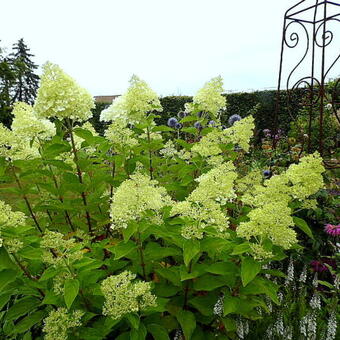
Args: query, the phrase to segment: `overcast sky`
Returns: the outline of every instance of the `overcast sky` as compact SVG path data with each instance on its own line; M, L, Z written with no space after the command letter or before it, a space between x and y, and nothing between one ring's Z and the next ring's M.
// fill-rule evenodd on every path
M121 94L128 87L128 81L132 74L136 74L148 82L151 87L161 95L193 94L205 82L215 76L220 75L224 78L225 89L236 91L276 87L284 11L298 1L296 0L153 0L0 0L1 15L0 26L1 47L9 47L20 38L24 38L35 57L35 62L40 65L48 60L59 65L94 95L104 95Z

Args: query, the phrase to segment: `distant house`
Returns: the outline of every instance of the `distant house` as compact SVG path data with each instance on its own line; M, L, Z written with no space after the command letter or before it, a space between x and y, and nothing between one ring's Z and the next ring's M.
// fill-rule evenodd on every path
M94 96L95 101L96 103L100 103L111 104L113 100L120 96L121 95L107 95L105 96Z

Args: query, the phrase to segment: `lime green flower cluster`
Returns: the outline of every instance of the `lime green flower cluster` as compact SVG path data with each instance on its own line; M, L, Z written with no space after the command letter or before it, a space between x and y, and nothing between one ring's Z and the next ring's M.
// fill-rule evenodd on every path
M14 104L13 113L14 117L13 122L11 127L13 132L17 135L29 141L33 140L34 138L38 138L42 140L50 139L55 135L56 131L55 124L46 119L40 119L35 113L32 106L22 102L18 102Z
M9 160L22 160L35 158L39 157L39 151L35 143L31 147L29 140L22 138L11 130L6 127L0 122L0 156L5 158Z
M53 231L47 230L44 235L40 244L45 250L42 259L43 262L50 264L56 267L67 269L69 265L82 258L84 254L83 250L84 246L84 242L79 242L74 238L65 239L63 234ZM54 250L53 255L50 249Z
M147 113L153 111L161 112L162 108L158 96L146 83L134 74L130 80L130 85L126 93L114 100L110 107L102 111L100 118L103 121L108 121L122 120L128 123L135 124L144 121Z
M69 331L72 328L81 326L81 319L85 312L78 310L73 311L69 313L66 308L61 307L56 310L52 310L49 314L44 320L44 324L43 331L46 334L44 338L46 340L67 340Z
M128 222L142 219L145 215L145 211L151 211L157 215L162 208L172 204L171 198L167 193L165 188L157 186L158 182L150 179L150 177L138 172L130 176L130 178L122 183L117 189L112 199L111 208L112 229L126 228L128 226Z
M178 152L175 146L175 145L172 140L168 140L164 146L159 152L163 157L172 159L173 158L178 155Z
M222 131L224 135L227 139L229 143L230 142L241 147L244 151L248 152L249 150L249 144L250 140L253 135L253 130L255 126L254 124L254 120L253 116L250 115L240 120L235 122L232 127L229 128Z
M223 81L221 76L218 76L205 83L203 87L197 92L193 99L193 103L186 104L186 111L191 112L195 106L196 110L204 112L209 114L211 118L217 120L219 111L226 106L226 98L222 95L223 91Z
M185 201L179 202L174 205L171 211L171 216L179 215L187 221L181 232L183 237L188 239L193 238L201 239L209 227L221 234L225 233L228 227L228 218L221 209L221 206L231 199L235 198L234 187L234 182L237 176L234 165L230 162L220 165L199 177L197 180L199 183L198 187L191 193Z
M70 119L81 122L85 121L92 117L91 109L94 108L94 101L92 96L83 88L78 85L73 78L63 72L63 70L57 65L48 62L43 67L43 73L41 77L40 87L38 91L34 109L38 116L48 118L55 117L59 119L69 118Z
M322 174L325 170L322 164L322 157L317 153L303 157L298 164L292 164L286 172L286 175L291 185L290 189L291 189L290 193L292 197L297 199L302 200L317 192L319 189L323 187L323 179Z
M23 246L23 242L13 236L12 229L25 224L26 218L25 214L21 212L17 211L13 212L11 206L0 200L0 248L4 245L9 253L14 253L20 250ZM6 228L10 232L9 236L6 232Z
M16 227L24 225L26 220L26 217L24 213L17 211L13 212L11 206L0 200L0 228L7 227L15 228Z
M191 150L194 154L196 153L206 158L211 157L215 157L222 154L222 150L220 145L231 143L237 145L247 152L249 151L249 146L250 140L253 134L254 124L254 119L251 115L247 117L234 123L232 127L223 130L215 129L211 132L206 135L197 143L193 146Z
M146 309L144 308L156 306L156 297L151 292L151 287L150 283L141 281L133 282L136 277L136 275L124 270L121 274L109 277L104 280L101 285L101 289L104 295L105 299L103 310L103 314L109 316L114 319L119 319L125 315L131 313L135 313Z
M119 119L113 121L105 131L105 136L113 145L114 150L123 151L121 150L129 149L134 146L138 145L138 140L134 136L134 132L126 126L126 121Z
M268 256L269 252L260 247L267 238L275 245L288 249L297 242L295 230L291 229L294 224L292 217L292 210L288 204L295 199L304 201L323 187L323 181L322 174L325 170L322 164L322 159L318 153L316 153L302 158L299 164L291 165L286 172L278 176L274 176L263 184L256 184L241 197L241 201L255 208L247 216L251 219L247 222L242 222L237 230L238 236L243 237L249 240L254 237L258 244L252 251L256 251L255 256L260 258L266 251Z

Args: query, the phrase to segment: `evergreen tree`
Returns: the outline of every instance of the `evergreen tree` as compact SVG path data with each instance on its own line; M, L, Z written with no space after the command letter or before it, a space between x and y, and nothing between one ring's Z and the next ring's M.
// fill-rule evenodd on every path
M12 92L12 103L17 101L21 101L25 102L29 104L33 104L35 99L37 90L38 88L39 76L34 73L38 67L32 60L33 54L29 53L30 50L25 43L23 39L21 39L13 45L13 51L10 55L10 62L15 70L16 76L16 80L11 90Z
M12 96L12 89L16 81L16 73L10 60L4 53L3 49L0 46L0 122L7 126L11 126L12 117L11 115L13 99Z

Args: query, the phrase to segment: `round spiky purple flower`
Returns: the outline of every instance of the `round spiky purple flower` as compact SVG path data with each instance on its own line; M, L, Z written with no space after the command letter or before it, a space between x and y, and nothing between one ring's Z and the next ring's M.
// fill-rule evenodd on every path
M194 125L195 128L198 129L202 129L202 126L200 122L195 122Z
M339 236L340 234L340 224L337 225L327 224L325 226L325 232L330 235L333 236Z
M180 113L179 111L177 115L179 119L181 119L187 116L187 113L184 111L180 111Z
M202 117L204 113L202 112L204 111L201 111L197 113L197 115L200 119Z
M270 178L272 173L271 172L270 170L264 170L263 172L263 176L266 178Z
M211 127L215 127L216 126L216 122L213 120L212 120L208 122L208 126Z
M178 130L182 128L182 124L180 123L176 123L175 128L175 129L179 129Z
M233 114L233 115L229 117L228 122L228 123L231 127L236 121L240 121L242 119L240 115L236 114Z
M167 125L170 127L174 128L178 122L176 118L174 117L172 117L168 119Z

